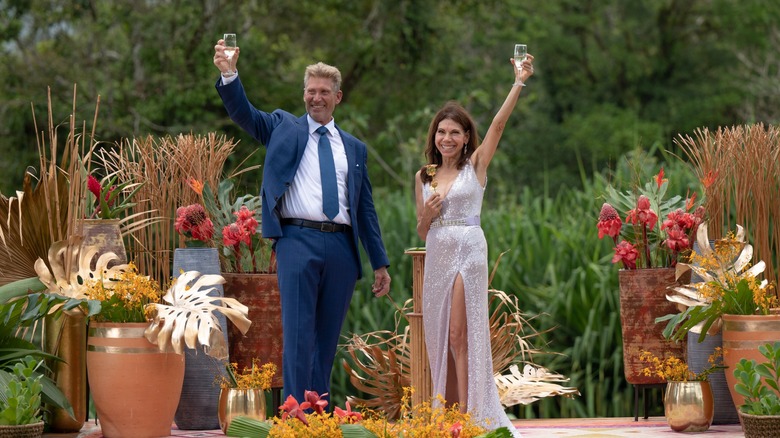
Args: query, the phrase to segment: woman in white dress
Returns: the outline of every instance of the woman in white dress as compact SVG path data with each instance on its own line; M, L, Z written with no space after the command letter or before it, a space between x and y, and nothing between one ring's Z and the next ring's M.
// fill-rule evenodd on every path
M423 295L423 322L432 378L434 398L441 394L449 407L457 402L462 412L468 412L475 421L489 429L507 426L515 436L519 436L501 406L493 376L490 340L487 290L488 286L487 246L479 220L488 167L495 153L506 123L514 108L524 83L533 73L533 56L529 55L521 70L510 59L515 75L515 82L481 143L473 119L463 107L453 102L447 103L432 120L427 137L426 155L428 162L416 175L417 233L426 243L426 253Z

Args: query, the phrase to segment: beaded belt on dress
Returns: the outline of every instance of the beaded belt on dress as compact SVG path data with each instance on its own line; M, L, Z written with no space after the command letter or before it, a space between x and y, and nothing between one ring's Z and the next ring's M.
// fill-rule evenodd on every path
M439 219L433 221L430 226L431 228L447 226L480 226L480 216L472 216L466 218L445 220Z

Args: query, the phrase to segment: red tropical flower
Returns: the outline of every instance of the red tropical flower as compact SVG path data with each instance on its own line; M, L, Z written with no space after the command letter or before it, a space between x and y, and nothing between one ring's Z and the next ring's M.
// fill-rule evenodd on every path
M312 409L318 414L323 414L325 408L328 404L327 400L321 399L329 393L325 393L320 396L316 391L312 391L306 390L304 394L305 402L300 404L301 409Z
M198 241L206 242L212 239L214 232L214 227L205 210L201 204L193 204L185 207L179 207L177 210L177 217L174 224L175 230L184 236L194 239Z
M668 229L667 235L667 239L663 242L668 248L674 252L679 252L690 247L691 243L685 230L677 225L675 225Z
M285 420L288 418L296 418L308 426L308 422L306 416L304 412L304 408L298 404L297 400L290 394L282 406L281 405L279 409L281 413L281 419Z
M659 188L663 185L663 183L668 181L669 180L664 178L664 171L663 167L661 167L659 172L656 176L655 178L658 189Z
M461 434L463 427L463 426L460 422L456 422L450 427L449 431L451 435L452 438L459 438Z
M600 239L607 235L611 237L616 241L622 226L622 221L619 216L617 210L608 203L604 203L602 207L597 225L599 231L598 236Z
M615 254L612 259L612 263L622 262L626 269L636 269L636 264L639 254L637 250L633 245L626 241L622 241L615 247Z
M658 218L656 212L651 209L650 201L648 197L644 195L640 195L637 202L637 207L629 211L625 222L634 224L641 223L645 225L648 229L654 228Z
M346 410L344 410L339 407L334 407L334 415L340 418L342 422L350 424L359 423L362 419L362 415L360 412L351 410L350 402L346 402Z

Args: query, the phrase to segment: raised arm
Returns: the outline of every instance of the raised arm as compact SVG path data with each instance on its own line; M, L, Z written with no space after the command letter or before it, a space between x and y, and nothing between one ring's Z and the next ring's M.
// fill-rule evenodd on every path
M504 102L494 118L481 144L476 150L472 156L472 161L474 165L476 173L480 181L484 182L487 169L496 151L499 142L509 117L513 110L519 97L522 87L518 83L525 83L533 74L533 56L529 54L521 69L517 68L511 58L510 61L515 73L515 83L511 88Z

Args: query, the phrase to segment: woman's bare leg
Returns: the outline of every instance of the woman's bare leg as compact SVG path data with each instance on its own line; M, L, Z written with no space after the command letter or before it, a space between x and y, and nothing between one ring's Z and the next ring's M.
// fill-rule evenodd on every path
M455 374L457 378L457 390L460 407L460 411L465 413L468 409L468 346L466 313L464 283L460 274L458 274L454 282L449 327L449 338L450 352L454 360L455 370ZM448 378L451 373L451 367L448 371Z

